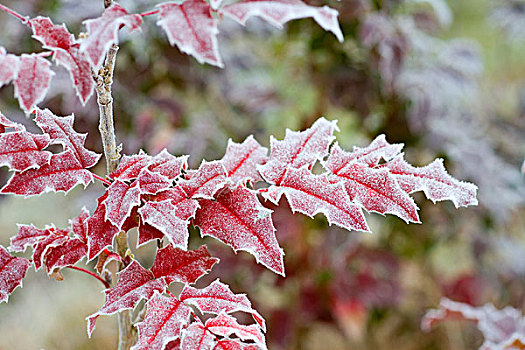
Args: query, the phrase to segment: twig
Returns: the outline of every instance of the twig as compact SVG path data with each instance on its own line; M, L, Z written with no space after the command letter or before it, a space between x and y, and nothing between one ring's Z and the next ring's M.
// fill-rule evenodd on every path
M96 274L86 269L80 267L74 266L68 266L68 268L75 270L81 271L88 274L97 279L104 285L106 289L109 289L111 287L107 281L106 281Z
M15 11L1 4L0 5L0 9L15 17L25 24L29 21L29 18L21 15Z
M92 173L92 176L96 179L108 185L111 185L111 181L110 183L109 181L94 173Z

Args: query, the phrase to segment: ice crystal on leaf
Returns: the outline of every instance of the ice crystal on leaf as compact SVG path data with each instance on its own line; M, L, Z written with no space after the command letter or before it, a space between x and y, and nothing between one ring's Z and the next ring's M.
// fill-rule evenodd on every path
M3 246L0 246L0 302L7 302L9 296L15 288L22 285L22 280L30 266L30 261L24 258L12 256Z

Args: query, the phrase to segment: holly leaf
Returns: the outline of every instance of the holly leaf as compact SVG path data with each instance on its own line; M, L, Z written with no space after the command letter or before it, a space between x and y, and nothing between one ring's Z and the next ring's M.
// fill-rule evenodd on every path
M386 166L391 174L393 174L402 189L408 193L412 193L418 191L423 191L428 199L432 200L433 202L447 200L451 200L454 204L456 208L479 204L476 197L477 187L473 184L457 180L448 174L443 165L443 159L437 159L428 165L423 167L415 167L406 162L400 155L386 164Z
M130 33L140 28L142 21L142 17L137 14L130 14L122 7L118 3L114 3L105 10L101 17L94 19L90 19L83 22L87 29L88 38L81 42L80 50L85 53L95 68L100 67L106 54L109 50L112 44L118 44L118 32L121 26L128 26Z
M140 197L141 191L139 187L139 183L135 182L131 185L117 179L107 188L106 192L107 196L102 202L105 208L104 218L120 230L127 218L131 215L132 209L140 204Z
M417 206L413 200L400 186L396 180L387 169L381 168L377 169L371 168L365 164L357 162L355 154L343 151L337 144L332 147L330 155L327 160L323 164L325 168L333 173L329 178L334 183L342 181L351 201L360 204L368 211L376 212L382 214L390 213L398 216L407 222L420 222L417 212Z
M112 245L114 237L120 232L119 228L115 226L108 220L106 220L106 209L103 202L108 197L108 192L105 192L102 196L98 198L98 205L94 213L86 220L87 226L88 252L88 260L92 260L94 258L105 248Z
M149 299L155 291L162 292L165 290L166 286L164 279L156 279L152 272L144 268L134 259L126 268L119 273L119 280L115 287L105 290L105 303L98 311L87 318L88 322L88 334L90 337L95 327L96 319L102 315L110 315L126 309L133 309L138 302L142 299Z
M176 207L168 200L158 202L148 202L142 207L138 211L141 217L141 222L145 223L155 228L168 238L168 239L173 246L186 250L188 245L188 241L189 233L188 228L189 222L176 216Z
M64 25L55 25L49 18L40 16L30 20L29 24L33 31L33 37L42 43L44 48L51 50L54 53L53 58L56 63L64 66L69 73L77 95L84 106L93 93L95 83L91 71L91 66L85 54L79 50L80 46L75 40L74 36L70 33Z
M14 80L16 76L18 71L19 61L19 57L11 54L7 54L7 53L4 47L0 46L0 87L9 83Z
M37 229L34 225L30 225L18 224L18 230L17 234L10 239L10 246L7 248L11 251L18 252L24 252L28 246L32 246L38 242L45 238L50 234L49 227L42 229Z
M20 257L12 257L9 253L3 246L0 246L0 302L8 302L8 297L18 286L22 286L22 281L31 263L28 259Z
M226 170L227 176L235 183L247 181L256 182L262 180L257 169L257 165L262 165L268 160L267 152L267 148L263 147L250 135L243 143L239 144L234 142L230 139L224 156L221 160Z
M33 107L42 101L46 95L50 85L51 79L54 74L50 68L50 62L36 54L22 54L19 60L18 71L14 83L15 96L18 100L21 107L27 115L33 110Z
M58 269L73 265L84 258L86 256L88 248L86 242L78 238L74 238L66 236L59 243L48 246L42 258L42 261L46 268L48 274L51 274Z
M74 115L63 117L59 117L55 115L48 109L43 110L36 108L35 122L42 130L42 131L50 136L52 144L59 144L63 146L65 150L71 150L75 157L84 168L88 168L92 167L97 163L101 156L101 155L87 149L84 146L87 135L76 132L73 128L74 119Z
M478 328L483 334L485 338L485 342L481 345L480 349L508 349L517 347L522 349L525 344L525 320L520 311L512 307L508 306L500 310L496 309L492 304L488 304L478 307L474 307L464 303L455 302L446 298L442 298L439 309L427 311L421 322L421 326L424 331L429 331L435 324L444 320L467 320L475 322Z
M253 318L264 331L265 329L265 321L255 309L253 309L249 300L245 294L234 294L227 285L222 283L217 279L204 289L199 289L189 286L185 286L179 297L180 301L196 307L201 313L210 313L218 315L222 312L228 313L228 314L241 311L252 314Z
M257 16L262 18L278 28L282 28L283 24L291 20L303 18L313 18L324 30L331 31L341 43L344 39L337 20L338 12L328 6L318 7L310 6L299 0L244 0L242 1L227 5L220 9L219 13L227 15L241 24L246 26L246 21L252 17Z
M5 133L0 134L0 166L7 166L12 170L21 172L33 168L38 168L49 163L52 153L42 150L50 144L50 138L46 135L40 135L32 134L24 130Z
M182 333L180 349L183 350L209 350L213 349L216 344L216 336L209 332L205 326L200 320L196 320L196 321L190 324Z
M160 153L153 157L148 168L151 172L157 173L169 179L169 180L173 180L178 177L183 169L187 169L187 160L189 156L185 155L184 156L176 157L168 153L166 149L163 149Z
M151 270L156 278L164 278L168 285L175 281L186 283L195 283L198 279L206 274L219 259L211 257L205 245L195 250L187 251L168 245L158 251L153 265Z
M146 223L142 222L142 219L138 227L138 236L137 247L139 247L147 243L152 240L157 239L161 240L164 236L163 232L160 231L154 227Z
M180 186L188 196L186 197L196 199L198 198L213 199L216 192L225 186L227 182L226 172L222 162L218 161L207 162L203 161L197 171L192 174L190 179L183 179L179 182Z
M214 200L199 200L201 208L197 211L194 224L201 229L201 236L211 236L232 247L235 251L240 250L246 251L253 255L257 261L271 270L284 276L283 251L279 247L275 234L275 230L271 217L271 211L263 206L258 199L256 193L242 186L237 186L234 190L226 188L219 193Z
M145 168L149 166L151 162L151 156L147 155L141 150L139 154L128 156L123 156L119 163L118 167L108 176L112 179L119 179L123 181L131 180L135 180L139 175L143 168Z
M44 165L37 169L31 169L21 172L14 173L7 184L1 189L0 193L10 193L20 195L27 197L44 193L62 191L67 194L72 188L79 184L83 184L85 188L93 179L93 175L80 164L70 149L61 153L52 155L49 164Z
M298 168L305 167L312 168L316 161L325 157L328 153L329 147L335 138L332 133L338 129L335 121L329 121L324 118L319 118L309 129L299 132L287 129L284 140L277 140L272 136L270 140L271 148L270 160L264 165L258 167L264 179L270 183L279 185L285 174L287 167Z
M163 349L171 341L180 338L182 328L186 326L189 322L190 315L192 311L191 308L182 303L174 297L167 297L156 292L153 296L147 303L147 310L144 320L136 325L138 330L138 342L130 349L134 350L149 349Z
M164 190L168 189L172 182L169 178L157 172L153 172L149 167L140 172L137 180L140 189L140 193L143 195L145 194L154 195Z
M233 334L242 340L247 341L245 340L254 341L258 345L260 345L266 348L265 343L265 338L259 327L256 325L242 325L237 322L235 318L222 312L217 316L207 320L205 324L206 329L217 335L227 337Z
M160 10L157 25L161 26L166 33L169 41L172 46L176 46L183 52L193 56L201 63L206 63L220 67L224 67L219 52L217 38L218 31L217 26L217 20L212 17L211 13L211 9L207 2L200 0L187 0L180 4L170 2L158 5Z
M403 148L403 144L391 144L386 141L386 138L383 134L378 136L366 147L361 148L361 147L354 146L352 152L340 152L340 148L336 143L332 148L330 155L331 161L339 167L332 169L334 173L341 169L351 162L358 162L366 164L371 167L377 166L381 159L389 161L399 154Z
M370 232L363 214L359 206L352 203L341 183L331 183L328 179L326 175L316 175L312 174L305 168L298 169L288 168L279 186L271 186L267 191L262 193L264 197L277 204L284 193L293 212L297 211L312 217L318 213L322 213L327 217L329 224L335 224L348 230L354 230Z

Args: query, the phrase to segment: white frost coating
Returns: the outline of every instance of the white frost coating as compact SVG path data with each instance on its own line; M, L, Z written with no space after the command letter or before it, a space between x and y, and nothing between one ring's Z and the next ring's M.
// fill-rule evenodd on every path
M224 6L218 13L227 15L241 24L246 26L246 21L251 17L258 16L262 18L278 28L282 28L283 24L291 20L311 17L324 29L333 33L341 43L344 39L337 20L338 12L328 6L318 7L309 6L298 0L245 0L233 4Z
M124 222L130 215L133 208L140 204L140 193L139 183L136 182L131 186L117 179L107 188L107 198L102 203L106 206L105 215L105 219L112 223L117 228L121 229Z
M188 0L181 4L171 3L164 3L156 6L160 8L159 19L156 24L164 29L172 46L176 46L183 52L193 56L201 63L207 63L223 68L223 63L219 53L217 37L218 33L217 22L211 15L209 4L201 0Z

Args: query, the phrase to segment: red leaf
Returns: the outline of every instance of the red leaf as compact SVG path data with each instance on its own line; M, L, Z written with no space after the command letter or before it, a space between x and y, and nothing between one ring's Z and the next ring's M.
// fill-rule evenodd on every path
M4 47L0 46L0 87L9 83L16 77L18 71L19 61L19 57L11 54L7 54Z
M36 54L28 55L23 53L19 60L18 72L14 82L15 92L15 96L19 101L20 106L27 115L32 111L34 106L41 102L45 97L50 85L51 79L54 74L50 68L50 62Z
M262 165L268 160L267 152L267 148L263 147L250 135L243 143L239 144L234 142L230 139L228 142L226 153L221 160L226 170L227 176L231 178L235 183L239 182L243 182L247 180L254 182L262 180L257 169L257 165Z
M48 17L37 17L29 21L31 27L33 31L33 37L41 42L44 47L54 52L53 58L57 64L63 65L69 71L76 93L84 106L87 101L93 93L95 83L91 71L91 66L85 54L79 50L80 45L76 43L74 37L67 29L64 25L54 25Z
M485 341L479 349L510 349L512 344L518 344L525 345L525 338L524 334L525 324L525 320L520 311L509 306L501 310L496 309L491 303L480 307L474 307L467 304L455 302L447 298L443 298L440 303L440 309L427 311L421 322L421 326L423 330L428 331L437 323L449 319L455 320L459 319L468 320L476 322L479 330L484 334Z
M259 170L264 178L271 183L278 184L282 181L286 171L287 166L295 168L307 167L311 168L317 160L324 158L328 153L329 146L334 139L333 132L338 129L335 120L331 122L321 117L307 130L300 132L292 131L287 128L285 138L281 141L271 137L271 152L270 159L264 166L259 166Z
M148 165L148 169L154 172L166 177L170 180L173 180L180 175L182 170L187 168L187 162L188 156L184 155L185 156L176 157L168 153L166 149L163 149L160 153L153 157L149 166Z
M271 270L284 276L283 252L279 247L275 234L275 230L271 217L271 211L263 206L259 201L256 194L243 186L239 186L233 190L226 188L217 195L215 200L200 200L201 207L197 212L194 222L195 225L200 227L202 236L208 235L218 239L236 250L244 250L255 256L256 260Z
M198 279L206 274L219 259L211 257L205 246L192 251L185 251L169 245L158 251L153 265L151 269L156 278L164 277L168 285L175 281L186 283L195 283Z
M138 182L134 182L132 186L117 179L106 189L107 197L101 202L105 207L105 214L104 218L120 230L126 219L131 215L132 209L140 204L140 190Z
M12 257L3 246L0 246L0 302L7 302L9 296L18 286L22 286L22 281L30 265L30 260L20 257Z
M315 7L307 5L301 1L297 0L243 0L243 1L224 6L219 12L229 16L244 26L250 17L258 16L264 19L278 28L282 28L283 24L291 20L311 17L324 29L333 33L341 43L343 40L343 36L337 20L338 15L337 11L326 6L320 7Z
M7 166L11 169L19 172L33 168L38 168L49 163L52 153L47 151L43 151L49 144L50 140L47 135L38 135L29 133L24 130L0 134L0 166Z
M232 333L242 340L249 340L253 341L257 344L263 346L265 349L265 338L259 327L256 325L248 325L248 326L239 324L234 317L228 315L223 312L221 312L218 316L206 321L205 326L208 330L217 335L225 337L230 336Z
M64 191L66 193L79 184L83 184L85 188L89 183L93 181L93 177L91 173L83 168L70 150L57 154L51 155L50 163L43 166L37 169L30 169L20 173L13 174L8 183L2 188L1 193L10 193L27 196L26 197L48 192Z
M105 290L105 303L98 311L87 318L88 322L88 334L90 337L95 327L96 319L101 315L110 315L126 309L132 309L142 299L149 299L155 291L163 292L166 287L165 280L155 278L153 273L141 266L137 261L133 260L126 268L119 273L119 280L115 287Z
M137 247L139 247L152 240L157 239L162 239L165 235L160 231L154 227L148 224L142 222L139 224L138 231L138 238Z
M185 192L189 198L198 198L213 199L213 197L218 190L224 187L227 182L226 173L224 167L220 161L215 161L209 162L203 161L198 170L193 174L189 180L181 180L179 183L181 187Z
M175 215L182 220L186 221L194 217L196 212L199 207L198 201L193 199L188 198L188 196L181 186L179 185L168 189L159 193L151 199L158 202L167 200L171 201L171 203L175 208Z
M379 135L371 142L369 146L362 148L354 146L353 151L349 153L347 152L339 152L340 149L336 143L331 151L330 158L333 163L339 165L331 171L335 173L347 165L348 163L357 161L366 164L371 167L378 165L381 159L389 161L399 154L403 148L403 144L391 144L386 141L385 135Z
M396 215L408 222L420 222L417 212L417 206L413 200L399 185L393 176L391 176L388 170L383 168L379 169L375 169L361 163L357 163L353 154L344 151L337 145L333 145L330 155L323 166L335 174L329 178L335 182L342 181L351 201L361 204L367 210L384 214L388 213Z
M44 262L43 258L48 249L53 246L59 245L68 240L67 231L63 230L58 230L54 228L48 229L49 235L38 241L34 246L33 254L32 258L36 270L40 269L40 268Z
M66 235L66 238L58 244L50 246L47 248L42 258L43 263L46 267L49 274L58 269L68 266L72 266L86 256L87 252L87 243L78 238L72 238Z
M423 167L415 167L409 164L400 156L398 156L385 165L392 175L393 174L403 190L408 193L412 193L418 191L423 191L428 199L432 200L433 202L445 200L451 200L457 208L462 206L477 205L478 203L476 196L477 187L473 184L457 180L448 174L443 165L443 159L437 159L428 165Z
M83 207L80 215L74 218L69 220L69 221L72 233L73 232L74 236L80 239L85 242L87 242L87 221L90 216L88 210L84 207Z
M90 19L83 22L87 29L88 38L81 43L81 51L86 52L87 56L94 66L98 68L102 63L105 56L112 44L118 43L118 32L121 26L128 26L130 33L138 29L142 23L142 17L137 14L130 14L122 7L118 3L113 3L110 7L106 9L101 17L94 19Z
M160 173L154 172L148 168L141 170L137 180L139 184L141 194L147 194L154 195L163 190L166 190L171 185L172 181L165 176L161 175Z
M201 63L208 63L220 67L224 67L218 50L217 33L218 35L217 20L212 17L209 4L202 0L187 0L181 4L177 4L172 2L159 5L160 10L159 19L156 23L164 29L172 46L176 45L181 51L195 57Z
M139 209L139 214L141 215L142 221L157 229L165 235L173 246L186 250L188 246L188 241L189 233L188 228L189 222L178 217L177 217L175 212L176 208L169 200L158 202L147 202L144 206Z
M234 294L227 285L222 283L218 280L215 280L214 282L204 289L197 289L190 286L185 286L180 295L179 299L181 301L194 306L202 313L212 313L217 315L222 311L226 313L231 313L240 311L252 314L254 318L263 330L265 329L265 321L256 310L253 309L249 300L245 294Z
M63 146L65 150L71 150L75 157L84 168L89 168L95 165L98 161L101 155L87 149L84 146L87 135L76 132L73 128L74 116L59 117L55 115L48 109L42 110L36 107L36 114L35 121L42 130L49 135L53 144L59 144Z
M12 121L7 118L0 112L0 124L4 129L1 133L5 133L5 128L14 128L15 131L25 131L25 127L22 125L18 123Z
M136 179L139 175L142 169L147 167L151 161L151 157L140 150L139 154L130 156L124 156L120 161L118 167L108 176L112 179L119 179L123 181Z
M147 309L145 317L143 321L137 324L139 334L137 344L132 347L132 350L149 349L163 349L171 341L180 337L182 327L185 327L189 322L190 315L193 310L172 297L166 297L156 292L151 299L147 303Z
M199 319L198 321L192 323L183 331L181 341L180 350L209 350L213 349L216 343L216 336L209 332Z
M325 175L313 175L306 168L298 169L288 168L288 169L279 186L271 186L267 192L263 192L263 196L277 204L284 193L293 212L297 211L312 217L318 213L322 213L327 217L329 224L335 224L348 230L356 230L370 232L360 208L351 202L341 183L334 184L330 183Z
M9 248L10 251L19 252L24 252L28 246L32 246L49 235L50 235L49 228L43 229L39 229L32 225L28 225L18 224L18 231L16 235L11 238L11 242Z
M103 202L108 195L106 191L98 200L98 204L97 208L90 218L87 219L88 245L88 259L91 260L95 257L105 248L112 245L113 239L120 231L118 227L115 226L110 222L105 219L106 208Z

